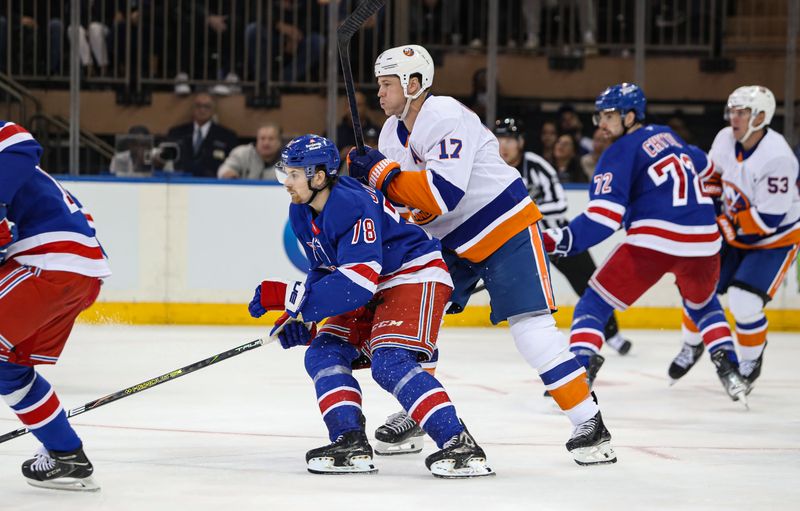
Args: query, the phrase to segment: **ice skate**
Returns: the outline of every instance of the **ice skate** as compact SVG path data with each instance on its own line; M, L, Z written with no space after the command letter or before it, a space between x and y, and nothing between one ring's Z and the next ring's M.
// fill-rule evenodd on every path
M459 434L453 437L445 443L442 449L428 456L425 461L426 465L434 476L442 478L455 478L478 477L495 475L494 471L486 464L486 456L482 448L478 446L474 439L464 425L464 430Z
M606 344L613 348L619 355L624 356L629 352L632 347L632 343L630 340L626 339L619 333L618 333L611 337L606 340Z
M573 456L576 463L583 466L599 464L611 464L617 461L616 455L610 442L612 437L603 422L600 411L595 416L575 427L572 436L566 444L566 448Z
M591 390L594 381L605 360L600 354L588 349L581 349L575 352L575 355L579 363L585 367L587 382Z
M703 343L695 345L684 343L678 355L673 360L668 370L668 374L671 380L669 385L673 385L679 379L685 375L697 362L700 358L704 350Z
M93 466L84 453L82 448L69 452L60 452L48 451L42 447L32 458L24 462L22 466L22 474L30 485L43 488L76 491L99 491L100 487L95 482L92 477L93 471Z
M338 437L333 443L308 451L306 457L308 471L315 474L343 474L366 473L376 473L378 470L372 462L373 451L363 430L346 432Z
M749 409L746 396L749 391L749 385L746 380L742 377L737 368L727 355L726 350L720 349L712 354L711 358L716 368L718 376L726 392L733 401L741 401L745 408Z
M766 343L765 344L764 349L756 360L741 360L739 366L739 372L748 384L748 388L745 394L749 394L753 387L754 382L760 375Z
M414 419L409 416L403 411L391 415L387 418L386 423L377 428L375 432L376 445L375 450L375 454L386 456L392 455L409 454L421 452L424 442L425 433L419 426Z

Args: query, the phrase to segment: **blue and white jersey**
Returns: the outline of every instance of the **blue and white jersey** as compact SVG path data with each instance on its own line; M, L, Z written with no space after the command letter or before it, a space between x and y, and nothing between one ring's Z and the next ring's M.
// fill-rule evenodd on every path
M68 192L52 177L39 167L42 148L25 129L11 122L0 121L0 202L7 206L8 218L17 225L19 238L7 248L6 259L13 259L21 264L46 270L65 271L93 277L105 278L111 274L106 255L96 238L92 218L77 199Z
M721 237L718 231L712 199L701 191L698 175L709 170L712 163L705 153L696 147L688 144L666 126L650 125L636 130L616 140L601 156L590 184L590 201L585 211L569 223L574 238L571 253L579 253L600 242L622 226L627 230L626 243L673 255L692 257L713 255L720 251Z
M453 287L447 266L442 258L440 241L432 238L418 226L406 222L380 193L344 175L331 189L331 193L323 209L317 216L309 205L291 204L290 209L290 221L296 235L304 248L311 265L306 282L306 296L299 310L306 321L316 321L356 309L366 304L378 291L402 284L426 282L438 282Z

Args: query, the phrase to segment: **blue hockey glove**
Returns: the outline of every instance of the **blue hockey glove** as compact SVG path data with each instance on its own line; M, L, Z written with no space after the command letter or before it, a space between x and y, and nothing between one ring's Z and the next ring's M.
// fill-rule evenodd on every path
M545 250L548 254L557 257L567 256L572 247L572 233L568 226L564 228L546 229L542 233Z
M259 318L266 313L267 309L261 304L261 285L257 285L254 296L248 306L249 314L254 318Z
M275 324L270 333L271 338L277 337L282 347L286 349L296 346L309 344L316 335L317 330L315 322L304 323L301 318L296 318L284 311L284 314L276 320Z
M391 180L395 178L400 172L400 167L398 163L388 159L378 150L365 146L365 154L359 154L357 148L353 148L348 154L347 159L350 176L374 188L379 190L385 195Z

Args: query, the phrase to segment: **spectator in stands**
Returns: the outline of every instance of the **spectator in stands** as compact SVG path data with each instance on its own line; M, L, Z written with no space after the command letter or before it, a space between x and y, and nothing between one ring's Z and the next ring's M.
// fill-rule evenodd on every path
M577 152L577 144L573 136L568 133L562 133L558 138L554 147L553 154L553 165L557 171L559 181L563 183L586 183L590 181L584 173Z
M218 169L229 153L237 144L237 137L235 133L213 121L214 113L214 101L210 93L202 92L195 95L192 104L192 122L176 126L170 129L167 135L167 139L178 144L180 148L180 156L176 164L176 170L184 171L196 177L216 177Z
M604 151L609 145L609 141L598 128L594 132L592 140L592 151L582 156L580 159L581 166L586 176L590 181L594 173L597 162Z
M341 148L340 153L344 159L355 144L355 139L350 108L347 107L341 121L336 128L336 145ZM380 127L374 124L370 119L367 104L367 98L363 92L356 91L355 95L357 107L363 131L366 138L366 132L371 129L375 129L380 130ZM371 147L377 147L372 144Z
M585 154L592 150L592 140L583 134L583 125L573 105L566 103L561 105L557 112L558 122L558 131L562 134L566 133L571 134L578 144L577 148L579 156Z
M217 174L219 179L240 179L276 181L275 166L280 160L280 153L283 145L282 138L282 129L278 124L270 122L265 124L258 128L255 142L238 146L234 148L220 167Z
M118 151L111 160L109 169L112 174L119 176L144 176L149 175L152 171L151 151L153 144L153 138L149 130L145 126L139 125L131 127L128 132L128 136L117 146Z
M6 15L5 17L6 11L5 2L0 2L0 72L10 74L9 70L7 68L6 51L7 53L8 22Z
M239 38L247 11L243 1L233 2L222 2L203 0L184 0L180 2L170 2L172 8L168 11L169 23L180 24L181 30L170 30L167 34L166 56L168 69L176 72L174 80L174 90L177 95L182 96L191 94L190 81L217 81L208 91L214 95L223 96L240 92L240 81L235 69L238 63L231 57L244 53ZM179 61L174 60L179 53Z
M665 124L678 134L682 139L688 143L693 144L693 138L691 133L682 116L676 114L668 119Z
M92 72L92 65L96 62L101 74L105 76L109 62L107 41L110 35L109 22L114 14L114 0L81 0L80 12L81 20L78 35L78 41L80 61L87 74ZM74 40L68 2L65 8L65 22L70 25L68 36L70 43L74 45ZM57 20L58 34L60 35L62 29L61 20ZM58 54L60 55L60 41Z
M296 0L277 0L268 4L272 6L272 12L264 14L262 20L248 24L245 30L246 51L249 57L247 65L250 76L254 78L256 74L256 55L260 55L259 79L262 83L266 81L268 62L274 63L272 71L279 74L273 78L285 82L302 81L319 79L321 75L320 63L325 40L319 32L323 29L319 24L319 19L325 19L325 5L328 1L308 2ZM272 26L269 30L265 24L271 13Z
M539 137L539 145L536 152L552 164L554 157L553 153L555 144L558 137L558 132L556 122L552 120L545 120L541 125Z

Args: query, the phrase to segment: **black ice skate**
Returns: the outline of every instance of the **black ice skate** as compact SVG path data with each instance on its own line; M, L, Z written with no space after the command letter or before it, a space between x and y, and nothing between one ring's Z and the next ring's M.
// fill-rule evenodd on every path
M427 467L434 476L442 478L455 478L478 477L495 475L494 471L486 464L486 456L482 448L478 446L474 439L464 425L464 429L460 434L453 437L445 443L442 449L428 456L425 461Z
M81 448L70 452L54 452L41 448L33 457L22 464L22 474L30 485L43 488L77 491L97 491L101 488L92 479L93 467Z
M566 443L566 447L573 456L576 463L583 466L615 463L617 459L610 442L611 436L604 424L600 411L594 417L576 426L569 441Z
M372 460L373 451L363 430L346 432L338 437L333 443L308 451L306 457L308 471L315 474L341 474L364 473L375 473L379 470L373 465Z
M710 356L716 368L717 374L726 392L733 401L741 401L745 408L749 410L749 407L746 396L749 391L749 383L743 378L738 369L730 359L724 349L719 349Z
M618 354L624 356L629 352L632 347L632 343L630 340L626 339L619 333L618 333L611 337L606 340L606 344L613 348Z
M375 454L387 456L390 455L409 454L421 452L424 442L425 433L419 426L416 421L404 412L402 411L391 415L387 418L386 423L376 429L375 434L376 443L375 450Z
M599 354L587 349L583 349L575 352L575 356L578 361L586 370L586 380L589 387L591 389L594 381L605 360L604 357ZM549 391L545 389L544 396L547 397L551 397Z
M704 344L702 343L695 345L684 343L678 355L673 360L668 370L668 374L671 379L670 384L671 386L679 379L685 375L697 362L700 358L704 350Z
M749 394L753 387L755 380L760 376L764 353L766 346L766 342L764 348L758 358L754 360L746 360L740 361L739 368L740 373L748 384L748 388L745 394Z

